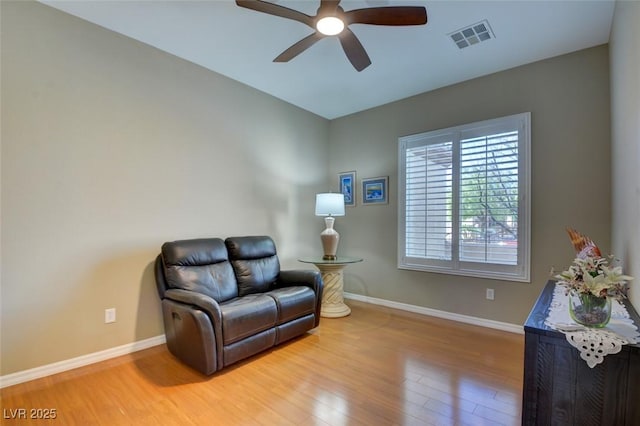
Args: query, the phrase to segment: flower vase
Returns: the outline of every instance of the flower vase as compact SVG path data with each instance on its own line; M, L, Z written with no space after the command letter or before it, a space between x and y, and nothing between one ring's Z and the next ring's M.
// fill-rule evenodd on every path
M599 297L589 293L579 293L572 290L569 294L569 310L571 318L576 322L586 327L599 328L605 327L608 323L611 317L612 302L610 297Z

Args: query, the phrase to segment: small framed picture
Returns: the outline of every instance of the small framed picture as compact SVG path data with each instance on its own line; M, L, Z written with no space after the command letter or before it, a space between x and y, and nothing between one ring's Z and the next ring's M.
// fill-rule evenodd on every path
M350 171L348 172L344 172L339 174L339 185L340 191L344 196L345 206L355 206L356 194L356 171Z
M388 204L388 176L381 177L362 179L362 201L363 205L384 204Z

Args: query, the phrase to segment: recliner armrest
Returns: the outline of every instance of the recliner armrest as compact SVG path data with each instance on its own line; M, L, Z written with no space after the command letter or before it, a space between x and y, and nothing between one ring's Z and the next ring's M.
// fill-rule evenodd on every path
M275 284L275 288L279 288L300 285L304 285L310 287L315 292L316 296L315 327L319 325L323 292L324 285L321 273L319 271L307 270L288 270L284 271L280 271L279 277Z
M221 311L218 302L208 296L203 294L181 289L169 289L164 294L164 298L166 298L178 302L195 306L204 311L208 314L215 326L215 325L220 326L221 322ZM217 329L215 334L218 334Z
M305 285L312 288L316 293L321 295L323 287L323 281L320 272L309 270L288 270L284 271L280 271L279 277L275 284L276 289L295 285Z
M222 315L218 302L212 298L203 294L181 289L169 289L164 294L164 298L177 302L187 304L193 306L206 313L210 319L212 324L215 339L217 363L218 366L224 366L223 351Z

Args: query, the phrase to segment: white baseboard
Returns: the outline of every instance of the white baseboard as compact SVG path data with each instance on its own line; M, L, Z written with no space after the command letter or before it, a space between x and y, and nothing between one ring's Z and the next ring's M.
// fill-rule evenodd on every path
M162 344L166 342L165 334L101 351L58 362L10 374L4 376L0 376L0 388L6 387L66 371L138 351Z
M459 314L413 305L382 299L345 292L344 295L345 298L401 310L440 318L500 330L520 334L524 334L524 327L519 325Z

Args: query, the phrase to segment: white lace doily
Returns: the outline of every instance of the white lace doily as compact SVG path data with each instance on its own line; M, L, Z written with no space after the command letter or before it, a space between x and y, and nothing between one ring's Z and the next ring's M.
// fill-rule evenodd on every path
M546 325L565 334L567 341L579 351L581 358L587 362L588 366L592 368L603 362L606 355L620 352L623 345L640 343L640 334L637 327L633 322L624 306L616 300L612 300L612 312L611 319L606 327L599 329L585 327L576 323L570 316L568 307L569 301L565 287L558 284L555 288L547 319L545 321Z

